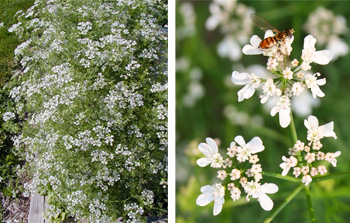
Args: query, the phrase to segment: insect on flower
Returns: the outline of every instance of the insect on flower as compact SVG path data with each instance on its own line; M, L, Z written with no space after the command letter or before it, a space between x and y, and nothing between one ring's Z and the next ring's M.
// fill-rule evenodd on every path
M278 30L274 27L262 17L256 14L253 13L249 15L253 23L262 30L265 31L270 30L276 33L276 35L272 37L268 37L261 41L259 45L259 48L263 49L267 49L272 47L276 45L280 42L285 40L287 38L291 39L293 35L294 31L293 29L286 29L282 32Z

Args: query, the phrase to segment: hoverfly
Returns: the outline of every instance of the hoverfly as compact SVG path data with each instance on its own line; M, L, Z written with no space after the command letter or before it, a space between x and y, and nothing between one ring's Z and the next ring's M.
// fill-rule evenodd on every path
M262 17L256 14L253 13L249 15L253 23L262 30L265 31L270 30L276 33L276 35L272 37L268 37L261 41L259 45L259 48L263 49L267 49L278 44L279 42L283 41L288 37L289 39L292 38L294 31L293 29L286 29L282 32L278 30L274 27Z

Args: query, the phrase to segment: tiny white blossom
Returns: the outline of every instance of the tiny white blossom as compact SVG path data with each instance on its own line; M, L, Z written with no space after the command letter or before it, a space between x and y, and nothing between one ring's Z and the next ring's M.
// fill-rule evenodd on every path
M213 184L212 186L208 185L201 187L200 192L201 190L202 194L198 196L197 201L196 199L196 204L200 206L204 206L208 204L213 201L214 201L214 205L213 214L215 216L219 214L225 201L224 197L225 193L225 191L224 187L220 184Z
M241 176L241 171L237 169L233 169L230 174L231 178L229 179L234 180L236 180L240 178Z
M261 80L261 78L256 75L252 73L253 74L244 73L240 73L236 71L235 70L232 74L232 78L231 79L234 84L241 85L245 85L238 93L238 101L240 102L251 97L254 93L256 88L259 87Z
M275 184L271 183L266 183L262 185L260 183L253 181L250 182L248 182L244 188L247 194L247 200L249 200L248 196L251 196L259 201L261 207L266 211L270 211L273 207L273 201L265 194L272 194L277 192L279 187Z
M255 137L246 144L246 143L243 137L241 136L236 136L234 140L240 145L240 147L237 153L237 159L241 162L245 162L243 161L248 160L251 155L259 152L263 151L265 147L263 146L262 141L259 137Z
M306 186L312 182L312 179L310 175L304 175L302 179L302 183L306 184L304 185Z
M326 79L325 78L321 79L317 79L316 75L317 76L321 76L320 75L319 73L316 73L312 75L311 74L307 74L305 77L305 83L307 87L311 89L312 94L315 99L317 95L319 97L323 97L326 95L321 91L322 90L318 87L323 85L326 83Z
M305 119L304 122L305 127L308 129L308 133L307 138L309 141L318 141L324 137L333 137L336 139L338 138L333 130L334 126L333 127L333 122L331 122L321 126L319 126L319 123L317 117L313 116L309 116L308 119Z
M270 78L269 77L263 85L262 88L264 94L260 96L261 98L261 103L263 104L268 100L270 96L273 96L277 94L276 87L276 86L273 81L274 80Z
M281 126L281 127L285 128L289 125L291 120L290 113L290 100L285 94L278 99L277 105L272 108L271 113L270 111L271 116L275 116L278 112L279 114L279 122Z
M287 157L283 156L282 159L284 162L280 164L280 166L283 170L282 175L283 176L287 175L288 172L290 168L291 168L296 166L298 162L296 158L292 156L289 158L285 158Z
M303 65L304 63L309 64L313 62L317 63L318 64L325 65L329 63L333 56L332 57L332 52L328 50L316 51L315 45L316 41L316 37L315 39L312 35L309 35L305 37L304 42L304 48L302 52Z
M325 160L332 164L335 168L337 163L336 157L340 156L342 154L340 153L342 152L338 151L334 153L327 153L325 156Z
M208 137L206 140L207 143L200 143L198 147L198 148L203 154L207 156L208 157L198 159L197 162L197 163L200 167L204 167L210 164L211 164L211 167L215 168L219 168L221 167L223 163L223 159L221 155L218 152L218 148L216 142L212 139Z

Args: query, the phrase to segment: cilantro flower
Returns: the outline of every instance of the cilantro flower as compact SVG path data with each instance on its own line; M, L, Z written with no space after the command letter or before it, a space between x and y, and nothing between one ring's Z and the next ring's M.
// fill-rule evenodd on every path
M223 160L222 156L218 153L218 148L216 143L213 139L208 137L206 140L207 143L200 143L198 147L198 148L203 154L207 156L208 157L198 159L197 162L197 163L200 167L204 167L210 164L211 164L211 167L215 168L219 168L222 166Z
M291 120L290 113L291 112L290 105L290 99L285 94L278 99L277 105L272 108L271 113L270 111L271 116L275 116L278 112L279 114L279 122L281 126L281 127L285 128L289 125Z
M307 120L306 118L304 121L304 124L308 131L307 139L314 142L319 140L325 137L332 137L336 139L337 139L337 137L333 129L334 129L334 123L332 122L326 124L321 126L319 126L319 123L317 117L310 115Z
M213 201L214 201L214 205L213 214L215 216L219 214L225 201L224 197L225 193L225 189L224 188L220 183L218 183L211 185L213 186L208 185L201 187L200 192L201 190L202 194L198 196L197 201L196 199L196 204L200 206L204 206L208 204Z
M247 196L247 200L249 200L248 196L252 196L253 198L257 198L261 207L266 211L270 211L273 207L273 202L270 197L269 197L265 194L272 194L277 192L279 187L275 184L271 183L266 183L262 185L260 183L253 181L249 181L244 188L246 193L248 194Z
M232 74L232 79L231 77L232 82L238 85L246 85L237 93L238 95L238 101L240 102L244 100L245 99L249 99L254 93L256 88L259 87L261 80L258 76L252 73L253 74L244 73L240 73L236 71L235 70Z
M332 52L330 50L326 50L316 51L315 44L317 39L312 36L313 35L309 35L305 37L304 42L304 48L302 51L302 56L303 62L301 66L301 68L305 71L310 69L311 67L308 65L313 62L314 62L318 64L325 65L329 63L333 56Z
M262 141L259 137L255 137L247 143L245 141L243 137L239 135L240 136L236 136L234 140L240 145L240 147L238 151L237 157L242 161L248 160L251 156L253 154L263 151L265 147L264 146L262 143Z

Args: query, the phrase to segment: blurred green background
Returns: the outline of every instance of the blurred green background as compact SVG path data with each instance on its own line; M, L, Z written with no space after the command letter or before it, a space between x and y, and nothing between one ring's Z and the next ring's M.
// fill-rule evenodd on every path
M220 151L223 155L236 135L241 135L248 141L255 136L260 136L266 148L259 156L264 171L281 173L280 164L282 155L288 155L288 148L293 146L290 128L282 129L279 124L277 116L271 117L268 110L261 104L256 92L251 99L238 103L237 91L243 86L235 86L230 82L231 73L235 70L240 72L249 71L252 65L261 65L266 67L267 58L261 55L253 56L243 56L233 59L219 56L217 48L225 36L219 26L212 30L206 29L206 21L211 15L209 8L211 1L176 1L176 24L177 28L176 53L176 139L177 145L176 170L177 194L176 207L177 223L206 222L263 222L271 213L262 210L254 198L248 204L244 199L234 202L227 195L223 210L218 216L212 217L213 202L204 207L196 206L196 199L200 194L200 187L220 181L216 177L216 171L209 167L202 168L196 165L196 160L203 156L197 148L198 144L205 141L206 137L221 139ZM350 170L350 105L350 56L347 52L324 66L312 65L312 71L321 73L322 77L326 77L328 83L320 88L327 95L320 99L312 109L312 114L319 118L320 125L333 121L338 139L328 138L322 140L324 152L342 151L336 168L329 166L330 174ZM278 29L293 28L295 32L291 59L295 58L300 59L304 39L309 33L305 28L305 24L311 14L321 6L336 16L341 16L346 23L347 30L337 35L348 47L350 43L349 32L350 1L242 1L235 3L236 11L229 15L235 18L239 10L247 10L246 15L253 11L262 16ZM312 184L310 189L317 222L349 222L350 216L350 177L344 177ZM305 195L303 191L277 215L273 222L311 222L306 204ZM264 176L263 181L277 183L280 191L272 196L276 208L297 185L292 183ZM306 114L293 115L299 139L306 141L307 132L302 121L308 116ZM239 43L240 49L249 42L250 35L257 34L262 38L264 33L255 26L246 40L241 33L233 31L227 35L237 39L241 37L245 39ZM322 45L316 45L317 50L326 49L327 42ZM298 104L302 108L306 108L308 104ZM335 31L323 32L326 36Z

